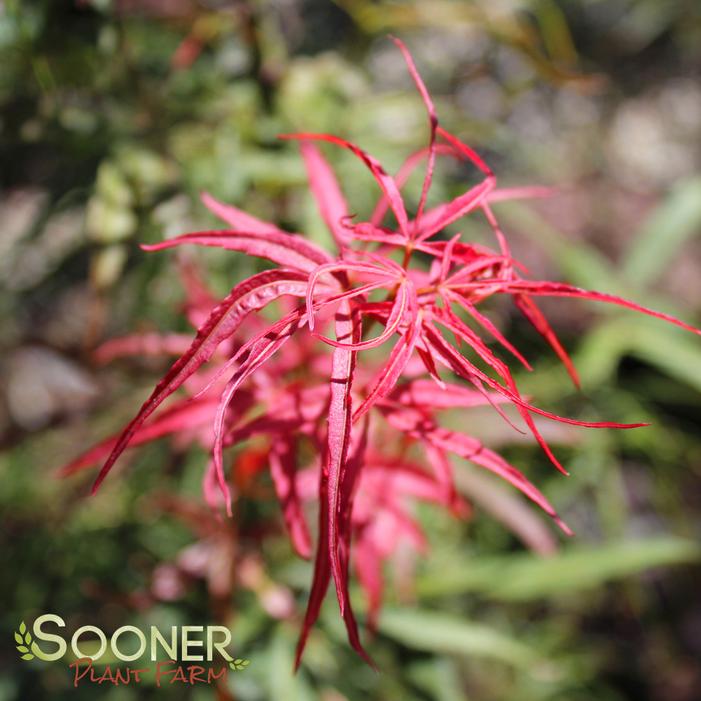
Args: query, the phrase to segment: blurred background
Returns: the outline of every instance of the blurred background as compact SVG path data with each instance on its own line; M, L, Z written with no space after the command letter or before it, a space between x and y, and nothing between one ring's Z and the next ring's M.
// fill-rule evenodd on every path
M405 39L436 101L442 122L487 157L504 185L555 184L561 193L548 200L497 207L514 252L534 274L619 294L701 325L701 20L701 5L694 0L439 0L408 2L357 0L0 0L0 502L2 514L0 701L58 699L232 699L504 701L698 701L701 697L701 432L701 345L698 338L635 314L565 299L544 306L582 373L583 393L576 393L546 347L508 308L495 310L503 330L535 360L536 372L518 379L540 405L575 417L652 423L648 429L615 432L551 426L549 436L572 476L558 475L536 449L487 412L469 415L470 430L526 471L577 532L567 542L505 487L463 465L459 486L476 504L467 522L419 509L432 550L420 559L412 586L388 584L386 608L370 650L382 672L376 674L349 650L333 597L328 598L299 675L291 676L292 655L312 572L287 543L269 482L244 483L233 522L214 520L199 495L205 451L159 443L130 453L95 498L87 499L91 474L58 481L56 468L128 420L164 367L160 360L138 359L97 366L91 354L102 341L130 331L187 331L179 307L183 295L170 254L143 254L136 244L216 224L197 199L201 190L325 243L326 234L312 203L296 145L275 140L280 131L331 131L372 152L392 171L428 137L423 107L388 33ZM234 629L235 650L252 662L225 685L159 690L151 686L73 689L66 665L20 661L11 638L20 621L52 610L74 627L224 622ZM247 256L200 250L192 254L219 295L254 268ZM354 211L368 214L377 190L350 158L329 149ZM433 188L441 199L464 190L465 172L442 169ZM486 231L468 220L460 230L488 243Z

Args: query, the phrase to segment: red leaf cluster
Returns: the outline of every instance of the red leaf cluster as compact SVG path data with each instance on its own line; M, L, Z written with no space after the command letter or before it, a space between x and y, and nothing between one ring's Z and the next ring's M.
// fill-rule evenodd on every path
M277 266L237 283L226 298L208 310L209 296L187 275L189 315L198 328L195 340L187 343L180 335L131 337L107 343L98 353L105 360L124 354L163 353L179 356L124 431L87 452L63 470L68 474L106 459L93 487L97 489L125 448L166 435L200 442L213 452L204 484L206 499L215 507L223 499L230 514L232 497L224 466L223 450L257 436L267 440L270 471L293 546L301 557L315 557L314 576L298 649L298 661L332 579L351 645L367 660L349 597L350 560L368 597L370 625L375 619L381 600L383 563L404 540L420 550L425 540L409 509L412 499L441 504L459 515L467 509L454 490L450 456L459 456L503 478L543 509L566 534L570 531L544 496L519 470L470 435L440 426L441 411L489 404L511 424L501 405L511 404L556 468L565 472L538 429L532 415L586 427L632 428L643 424L592 423L563 418L537 407L521 395L508 366L483 339L484 335L528 369L531 365L478 307L489 297L506 294L561 359L575 383L579 383L573 364L534 299L541 296L577 297L625 306L700 333L681 321L608 294L583 290L564 283L525 279L511 255L490 203L513 197L542 196L543 188L497 189L495 175L475 151L440 126L430 96L404 44L396 40L427 109L430 131L429 146L410 156L394 178L373 157L346 140L327 134L293 134L281 138L299 140L313 195L337 246L334 254L204 194L203 201L230 229L190 233L143 249L154 251L186 245L211 246L266 259ZM382 192L370 221L354 222L333 171L315 143L324 141L348 150L364 163ZM437 156L466 160L481 174L481 181L453 200L431 208L426 205ZM471 213L481 213L495 232L496 249L438 236L452 223ZM411 173L425 160L426 169L416 215L410 217L400 192ZM315 547L306 518L304 503L318 499L318 531ZM272 324L258 313L275 303L280 310L280 319ZM188 396L162 410L160 406L183 386ZM423 451L423 463L408 453L413 445ZM387 349L383 360L368 350Z

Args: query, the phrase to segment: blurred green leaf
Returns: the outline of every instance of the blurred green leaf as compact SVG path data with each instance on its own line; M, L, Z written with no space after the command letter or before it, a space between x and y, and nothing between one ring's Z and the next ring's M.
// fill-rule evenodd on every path
M601 325L592 331L585 339L577 358L577 364L587 387L604 383L610 380L623 355L632 355L701 392L701 376L698 369L701 365L701 348L696 337L679 329L644 318L621 317Z
M283 625L279 625L275 632L268 651L268 665L270 673L266 675L271 699L288 699L292 701L315 701L318 697L307 683L303 674L294 674L294 656L295 642Z
M647 219L630 246L623 270L625 277L638 286L643 287L654 281L667 267L684 243L694 235L701 233L701 176L681 182Z
M408 675L414 682L428 693L437 701L467 701L461 682L457 665L455 660L443 657L424 661L417 661L408 668Z
M634 355L661 369L671 376L685 383L701 392L701 375L698 370L701 366L701 348L696 337L675 332L669 333L662 333L651 327L640 325L636 332L636 342L633 351Z
M379 624L379 631L411 648L436 653L448 653L483 657L497 660L521 668L527 668L537 661L537 655L526 645L498 630L485 625L462 620L450 614L423 610L387 607L382 613Z
M453 570L442 569L440 576L427 575L419 583L419 593L424 596L446 595L474 591L496 600L525 601L575 592L599 586L606 582L631 576L652 568L695 562L701 559L701 548L693 541L675 537L661 537L639 541L603 544L597 547L588 546L570 549L555 557L541 558L529 554L525 555L464 561Z

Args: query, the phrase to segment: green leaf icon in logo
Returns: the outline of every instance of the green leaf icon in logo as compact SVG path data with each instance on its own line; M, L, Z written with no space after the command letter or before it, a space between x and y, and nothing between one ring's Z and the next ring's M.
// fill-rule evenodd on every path
M246 668L250 664L250 660L241 658L238 658L233 660L233 661L229 663L230 668L236 671L240 671Z
M32 636L27 630L26 624L22 621L19 627L19 630L14 632L14 638L16 643L16 648L21 654L21 660L29 660L34 659L35 655L31 649L32 647Z

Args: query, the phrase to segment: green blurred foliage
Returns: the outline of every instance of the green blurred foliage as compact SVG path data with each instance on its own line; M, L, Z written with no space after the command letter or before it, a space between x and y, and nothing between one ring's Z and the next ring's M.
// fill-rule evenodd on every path
M275 139L280 131L330 131L360 143L394 171L408 151L426 142L424 110L386 33L397 33L409 43L447 125L488 156L505 184L540 182L565 186L551 201L498 206L515 251L535 273L632 298L699 324L701 94L693 79L701 70L699 7L681 0L535 0L335 1L4 0L0 2L0 337L3 348L0 477L4 556L0 700L161 698L154 686L74 689L64 666L20 661L11 640L20 620L55 610L75 627L224 622L233 628L236 654L252 660L248 669L229 675L229 687L177 689L169 697L191 699L518 701L694 701L701 697L699 568L701 347L695 338L631 313L568 302L546 305L582 373L584 394L571 390L563 371L509 309L493 308L494 317L528 352L537 372L521 378L524 389L546 408L588 418L651 422L650 428L627 432L566 431L553 437L573 476L553 475L538 451L482 415L471 425L538 482L578 534L548 557L524 552L530 537L544 553L555 549L555 537L501 485L480 481L471 465L459 464L461 489L476 502L472 520L462 524L429 510L421 513L432 550L417 566L416 586L409 592L387 572L387 606L370 649L382 673L376 674L350 652L331 596L298 675L291 674L296 636L311 574L309 565L293 559L266 483L240 502L234 523L214 525L204 537L182 514L200 505L201 452L153 445L132 455L95 498L85 499L89 479L54 480L56 467L127 420L162 367L151 361L95 369L89 354L101 340L130 330L184 330L173 256L143 254L136 244L215 224L196 198L201 189L325 244L329 238L313 206L295 145ZM194 544L221 558L243 553L261 570L254 585L217 593L208 578L197 578L170 600L153 595L158 568L177 561ZM355 212L369 213L377 196L374 184L351 157L329 150ZM207 251L195 256L206 266L208 283L221 295L256 263L245 257ZM457 194L473 173L442 165L430 196L434 201ZM277 621L266 608L266 595L277 587L294 594L299 614ZM486 241L487 227L475 221L459 223L462 232ZM255 530L263 523L275 526L262 546ZM409 198L420 192L420 178L407 183Z

